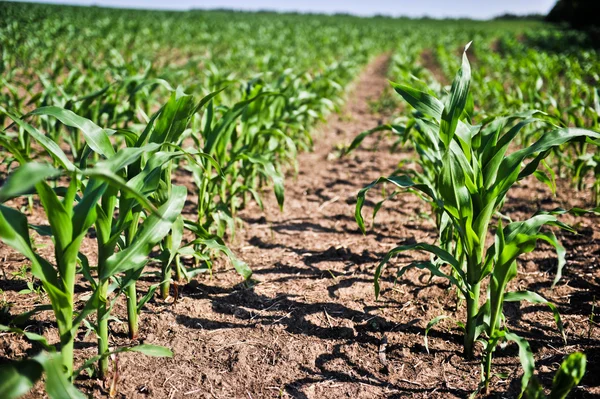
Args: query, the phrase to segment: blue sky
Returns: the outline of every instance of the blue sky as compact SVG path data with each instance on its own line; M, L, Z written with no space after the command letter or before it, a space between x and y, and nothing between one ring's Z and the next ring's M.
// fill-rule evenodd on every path
M344 12L361 15L385 14L395 16L406 16L419 17L424 15L441 18L446 17L469 17L479 19L484 19L508 12L517 14L536 13L547 13L554 4L556 0L406 0L306 0L302 1L296 0L289 1L275 0L175 0L168 1L148 0L43 0L40 2L80 5L97 5L115 7L147 8L184 10L192 8L226 8L242 10L255 10L264 9L282 11L320 12L325 13Z

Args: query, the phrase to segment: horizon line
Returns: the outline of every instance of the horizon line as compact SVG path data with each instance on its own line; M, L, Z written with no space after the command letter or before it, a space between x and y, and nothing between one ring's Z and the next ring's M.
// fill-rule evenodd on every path
M524 14L506 12L495 15L488 18L481 18L466 16L432 16L425 13L419 16L415 16L378 12L365 14L342 10L329 12L313 10L279 10L267 8L262 8L253 10L240 8L228 7L198 7L180 8L160 7L149 7L130 5L82 4L63 3L62 1L44 0L35 1L29 0L10 0L5 3L35 4L64 7L98 8L124 10L151 11L183 12L206 11L221 11L245 13L271 13L284 15L291 14L333 16L350 16L360 18L372 18L381 17L395 19L411 19L416 20L423 19L444 21L447 20L490 21L502 16L509 15L524 19L543 16L546 14L540 13L522 13Z

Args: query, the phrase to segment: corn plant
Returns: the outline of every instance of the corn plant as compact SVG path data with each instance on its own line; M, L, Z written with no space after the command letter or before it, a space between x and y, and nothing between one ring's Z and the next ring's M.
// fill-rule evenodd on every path
M266 94L258 94L255 96L240 102L229 108L222 107L222 116L217 120L213 101L208 102L203 125L200 133L192 135L196 147L203 152L213 157L222 168L222 173L227 177L214 176L211 165L204 161L199 166L191 165L190 167L199 190L198 199L198 221L205 230L209 231L216 226L218 236L222 237L225 230L223 223L228 224L232 230L235 224L228 222L234 218L238 204L236 202L248 192L261 204L257 190L258 178L268 178L272 180L276 197L281 207L283 203L283 176L277 171L273 160L266 157L273 151L263 147L258 140L252 138L243 128L239 129L236 120L244 115L250 104ZM279 132L267 131L267 135L275 135ZM219 196L219 202L214 201L215 196ZM266 134L258 131L257 136Z
M196 172L195 176L199 190L205 189L211 182L225 179L224 172L212 154L192 149L184 150L180 147L189 124L195 114L208 104L212 104L212 99L222 90L218 90L204 97L197 105L194 101L194 97L179 91L173 94L168 102L153 119L146 129L145 133L138 139L138 143L160 144L170 149L160 154L157 159L169 160L161 165L165 169L160 173L161 177L153 191L152 201L164 202L173 196L172 169L178 159L183 158L187 161L187 167ZM183 248L191 248L182 242L183 233L187 226L194 223L190 221L186 224L184 218L179 216L162 242L160 295L164 300L169 296L172 270L172 265L175 264L176 281L193 276L180 264L179 259ZM199 258L203 258L201 244L207 237L202 229L191 229L197 237L194 243L199 248L191 254ZM234 265L238 266L243 265L245 278L250 276L248 267L242 262L235 260ZM212 209L201 209L202 213L198 220L207 217ZM235 258L231 252L224 249L224 244L216 248L228 254L231 259ZM215 202L215 196L202 196L211 204ZM155 165L157 161L150 158L147 165Z
M172 196L158 209L157 213L150 214L137 228L134 235L121 250L115 253L114 248L120 232L118 228L111 228L112 213L103 212L96 224L99 240L98 282L94 288L99 290L100 302L97 313L98 351L100 356L98 369L100 377L105 377L108 370L108 357L109 353L108 338L108 320L111 308L108 304L109 284L110 278L120 273L126 273L125 277L121 279L120 285L126 288L135 284L134 278L140 274L143 267L148 261L150 252L169 232L174 222L180 215L187 193L186 187L176 185L172 190ZM137 317L140 309L135 296L135 310L128 306L128 314L130 330L130 334L133 338L137 338ZM102 211L113 211L117 199L114 197L102 200ZM115 226L122 226L125 220L133 217L131 211L124 213L124 208L119 208L119 216ZM119 201L120 205L130 199L126 197ZM135 223L135 220L129 220L128 223ZM112 253L107 251L113 249Z
M16 399L26 394L42 376L45 372L45 391L51 399L66 398L73 398L82 399L87 397L75 388L71 382L68 375L64 372L61 355L51 349L48 351L44 351L29 359L0 366L0 394L3 398L10 399ZM22 333L15 329L4 328L1 330ZM35 339L38 343L42 341Z
M445 278L460 291L466 300L467 314L464 326L464 355L471 359L475 353L475 342L479 339L484 345L485 351L483 383L487 389L490 377L492 355L499 341L515 341L520 347L521 360L525 368L533 359L528 343L502 325L502 306L505 301L529 301L548 304L562 333L562 325L555 307L539 295L531 291L508 292L508 283L518 275L517 259L521 254L533 251L537 241L542 240L556 248L559 259L558 271L564 264L564 249L551 231L542 231L542 226L555 226L573 231L556 218L562 211L540 212L527 220L503 226L502 221L495 223L492 218L501 208L509 191L516 183L533 174L552 148L574 140L598 139L600 134L582 129L554 128L542 132L539 139L530 146L507 155L509 146L521 129L535 121L541 121L534 112L527 118L511 126L516 117L486 119L482 125L471 125L467 109L470 81L470 67L465 50L461 68L457 74L446 102L442 102L430 94L402 85L394 85L395 90L412 106L419 111L418 126L431 139L432 149L437 155L433 160L436 175L433 182L413 181L409 176L401 175L380 178L361 190L358 195L356 207L356 219L361 229L365 231L364 221L361 212L367 191L384 181L403 189L410 189L430 198L447 217L455 232L445 238L453 240L454 249L450 252L440 246L423 243L399 246L388 252L375 270L375 294L380 295L379 279L384 268L391 258L404 251L419 250L432 254L436 261L417 261L399 269L398 277L411 268L428 269L433 275ZM487 298L482 306L480 302L481 284L488 281ZM496 227L494 243L486 248L487 236ZM524 373L522 391L527 387L530 374ZM451 273L444 272L443 265L449 265Z
M74 334L85 317L91 312L98 301L98 295L93 295L79 315L74 314L74 290L77 262L77 257L82 240L95 220L95 205L108 184L104 183L83 192L82 201L75 205L75 199L81 179L74 170L71 174L70 181L62 200L44 179L57 176L62 173L48 164L28 163L23 159L22 166L13 173L9 182L3 186L3 197L7 199L34 186L47 215L55 245L55 266L37 254L32 247L26 216L18 211L2 205L0 220L3 241L20 252L32 262L31 269L33 275L40 280L50 300L56 319L61 339L61 352L64 366L70 375L73 371L73 344Z
M43 336L19 328L0 325L0 330L4 333L10 333L22 335L31 342L43 348L41 352L30 358L0 365L0 397L8 399L15 399L24 395L44 376L45 391L49 398L54 399L71 398L82 399L87 397L73 385L72 378L76 377L92 363L98 359L97 357L88 360L71 376L65 372L63 365L61 354L57 352L55 347L49 344ZM150 356L164 356L170 353L163 348L147 344L143 344L132 347L123 347L113 350L113 354L128 352L141 353Z
M29 161L9 138L3 136L2 143L21 163L0 191L2 201L28 192L34 188L44 207L51 229L37 228L39 233L51 235L54 242L56 266L36 254L31 244L25 215L2 204L2 239L32 261L32 274L41 281L50 299L61 335L61 355L68 376L73 375L73 346L74 334L85 317L96 309L100 376L105 376L108 366L108 320L110 309L108 305L109 279L119 273L137 271L144 265L151 250L168 232L170 227L181 212L186 195L186 188L180 187L157 211L142 192L149 175L156 173L153 169L136 180L124 181L122 170L138 160L141 155L157 146L122 149L116 153L109 139L110 131L101 128L89 121L63 109L51 107L35 110L32 115L52 115L67 125L80 128L90 149L105 159L90 168L78 169L58 146L25 121L10 114L16 124L28 131L48 153L53 161L60 165L60 170L48 164ZM93 293L81 312L74 316L74 289L77 265L82 256L79 252L79 247L90 227L95 224L99 243L97 282L92 276L87 259L83 264L83 276L91 283ZM132 208L142 205L151 212L139 228L127 248L115 253L115 248L123 230L132 223ZM45 181L62 175L69 177L69 185L63 190L54 189ZM120 206L118 217L113 226L113 217L118 200Z
M549 397L550 399L565 399L572 390L581 380L585 374L587 360L585 354L579 352L575 352L566 357L560 366L554 377ZM528 399L542 399L549 398L545 394L542 386L535 377L525 393Z

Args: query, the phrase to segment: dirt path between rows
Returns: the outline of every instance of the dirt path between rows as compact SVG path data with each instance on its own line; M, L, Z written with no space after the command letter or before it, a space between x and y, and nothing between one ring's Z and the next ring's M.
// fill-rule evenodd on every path
M386 251L403 242L436 240L432 223L418 217L428 210L418 202L407 198L401 207L392 206L381 211L377 219L386 221L375 233L362 236L353 217L356 192L375 178L391 172L401 158L407 158L410 153L390 154L387 149L371 150L378 143L374 140L367 141L364 148L342 159L337 156L340 145L349 142L360 132L378 125L383 120L369 112L369 101L377 99L386 87L389 56L383 55L375 59L359 77L349 95L345 111L332 116L315 134L315 150L299 155L299 174L287 180L285 209L280 213L270 192L265 203L265 213L254 206L240 214L246 223L235 238L234 249L253 269L254 285L249 288L242 285L232 269L217 272L212 279L207 277L185 288L183 298L157 317L148 314L140 323L148 335L146 342L167 345L177 354L173 360L144 361L143 379L124 377L121 390L129 397L147 387L140 387L142 379L148 382L153 397L258 398L387 398L415 394L429 396L434 389L463 396L469 392L453 385L464 386L463 377L432 375L430 362L418 357L422 351L422 332L429 319L439 311L441 302L404 295L375 302L372 281L373 267ZM120 365L129 374L141 359L125 358ZM426 289L428 298L433 292L444 293L445 287ZM403 341L418 343L414 354Z
M394 246L417 242L434 243L437 235L427 207L412 195L400 195L381 209L375 227L363 237L353 218L357 191L381 175L389 175L401 160L409 160L412 152L401 149L392 154L384 140L368 139L362 148L343 158L338 157L340 145L349 143L358 133L384 122L370 112L369 102L378 98L387 85L386 73L389 56L383 54L370 63L357 79L342 113L332 115L315 133L315 150L298 156L299 174L287 178L285 210L280 213L272 193L265 191L265 212L253 204L239 215L245 221L231 244L234 251L253 268L253 282L246 285L225 260L217 265L212 276L201 276L180 289L180 297L175 304L152 300L140 317L140 335L142 342L167 346L175 352L172 359L154 358L128 353L119 356L118 398L293 398L297 399L358 398L465 398L478 387L480 364L462 359L461 333L450 320L442 322L430 333L428 354L423 346L423 335L428 322L442 313L462 319L465 306L456 308L456 297L443 280L434 279L430 285L426 273L411 271L395 286L392 272L384 276L382 299L374 301L373 271L381 257ZM547 246L523 259L522 275L514 284L518 289L533 289L555 302L563 315L570 344L564 347L548 310L542 306L511 304L505 309L511 321L511 329L528 339L536 354L539 373L547 386L563 355L584 348L589 358L587 387L578 391L582 398L600 393L599 382L592 377L599 372L600 330L587 322L600 285L600 235L597 218L576 221L582 235L560 235L568 251L568 269L563 283L552 292L549 288L556 259ZM510 196L506 212L512 216L531 215L539 206L548 209L565 204L559 199L548 200L548 191L533 182L527 182ZM517 395L520 366L515 348L498 349L494 371L510 375L506 381L494 379L492 389L510 397ZM78 362L96 355L93 334L85 338L82 332L76 345ZM112 322L112 345L128 345L125 323ZM12 350L11 357L21 357L28 346L18 347L16 339L0 337L0 349ZM81 383L97 397L106 397L106 390L98 380ZM38 327L47 335L57 334L53 326L41 316ZM124 306L119 301L114 314L124 319ZM371 210L379 195L368 196L367 207ZM12 301L20 286L6 287ZM400 257L401 263L422 255L412 254ZM28 397L41 397L41 385ZM5 266L16 270L23 261ZM141 292L151 282L140 283Z

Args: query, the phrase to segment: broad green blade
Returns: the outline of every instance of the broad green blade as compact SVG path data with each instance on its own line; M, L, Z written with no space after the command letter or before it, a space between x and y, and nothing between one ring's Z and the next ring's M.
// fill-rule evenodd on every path
M86 399L85 395L76 389L70 381L70 376L67 376L63 370L62 360L59 353L49 353L43 352L34 358L34 359L41 364L45 372L45 380L46 392L51 399Z
M46 180L60 175L61 171L48 164L34 162L30 162L21 166L14 171L0 188L0 202L4 202L11 198L30 193L36 184Z
M585 353L576 352L569 355L562 363L553 380L551 393L549 399L565 399L569 393L582 379L586 371L586 364L587 362Z
M170 349L166 348L166 347L148 344L143 344L139 345L129 348L128 352L129 351L138 352L148 356L157 357L172 357L173 353Z
M25 360L18 362L11 362L0 366L0 397L4 399L16 399L26 394L41 377L42 373L42 368L40 364L33 360Z
M183 186L173 186L171 195L167 202L160 207L143 222L131 245L124 250L120 251L109 257L106 263L106 267L98 278L104 280L119 273L137 269L145 265L148 260L148 256L153 247L161 241L169 232L173 223L181 213L187 196L187 189Z
M443 103L436 98L429 94L401 84L390 82L395 91L399 94L412 106L418 111L428 116L432 117L437 121L441 120L444 107Z
M103 129L88 119L79 116L71 111L57 107L51 106L38 108L30 113L32 115L47 115L54 116L64 124L71 127L81 130L89 147L95 152L109 159L115 152L108 136L115 131L111 130Z

